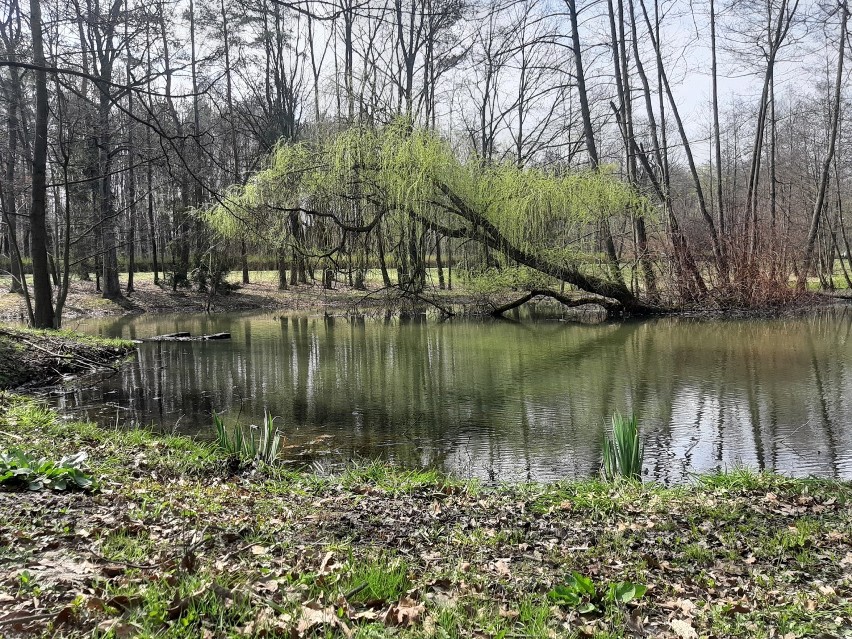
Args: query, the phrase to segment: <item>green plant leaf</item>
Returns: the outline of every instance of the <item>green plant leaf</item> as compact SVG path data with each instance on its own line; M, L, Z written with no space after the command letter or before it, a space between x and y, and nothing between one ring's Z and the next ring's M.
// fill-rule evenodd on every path
M560 585L553 588L547 595L550 600L559 605L565 605L576 606L580 604L581 598L577 591L569 586Z
M16 449L3 453L0 457L0 484L25 486L30 490L36 491L45 488L51 488L55 490L66 490L71 487L88 488L94 484L93 479L80 467L87 457L85 451L64 457L58 462L45 459L37 459L21 450Z
M582 575L574 571L568 580L569 586L571 586L578 592L594 597L596 593L596 590L593 581L589 578Z
M59 467L74 468L80 468L84 462L88 459L88 455L85 451L81 451L73 455L69 455L62 458L59 463Z
M647 586L626 582L610 583L608 594L608 599L613 602L620 603L627 603L635 599L641 598L647 590Z

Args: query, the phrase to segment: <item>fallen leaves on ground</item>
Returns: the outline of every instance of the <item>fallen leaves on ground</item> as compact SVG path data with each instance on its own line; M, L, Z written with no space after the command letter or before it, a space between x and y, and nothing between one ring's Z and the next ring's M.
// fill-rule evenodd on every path
M769 491L690 489L668 494L658 488L625 487L576 493L569 487L526 487L471 490L427 485L396 491L358 481L356 490L306 477L289 484L230 478L135 479L106 494L0 493L0 636L20 637L51 631L61 638L111 632L118 638L187 627L185 637L219 636L222 623L231 624L229 632L259 636L353 636L359 627L371 623L392 633L435 633L440 624L455 623L461 635L488 637L527 633L530 601L546 613L545 636L583 636L601 631L685 639L713 636L807 636L817 626L830 636L852 626L852 517L848 506L849 486L842 495L802 494L802 484ZM585 615L568 607L550 606L545 595L575 571L592 579L599 588L620 580L648 585L648 592L640 601ZM390 599L366 601L352 595L362 584L351 582L356 566L371 562L381 567L383 556L404 560L411 583ZM791 631L772 634L779 623Z

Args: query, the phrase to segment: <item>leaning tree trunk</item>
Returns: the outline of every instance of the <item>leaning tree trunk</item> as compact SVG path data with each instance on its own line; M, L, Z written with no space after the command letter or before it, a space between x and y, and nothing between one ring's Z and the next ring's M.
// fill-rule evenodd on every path
M614 300L619 303L624 312L637 315L659 313L662 309L639 298L622 282L595 276L584 272L578 267L569 263L550 261L545 257L526 251L510 242L493 223L478 211L467 205L465 201L444 184L437 184L439 189L447 199L453 213L458 215L469 223L469 228L450 228L427 219L413 212L409 213L427 229L441 234L448 238L462 238L474 240L484 246L499 252L508 259L575 286L585 292Z

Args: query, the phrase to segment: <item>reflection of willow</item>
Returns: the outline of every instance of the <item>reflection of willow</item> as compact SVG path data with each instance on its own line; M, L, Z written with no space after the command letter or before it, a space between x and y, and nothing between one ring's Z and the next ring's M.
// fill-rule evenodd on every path
M133 326L141 336L183 329L197 333L230 330L234 343L143 344L137 364L125 371L122 391L141 406L137 421L166 423L185 413L184 424L209 430L210 412L226 410L244 422L258 422L265 408L278 416L292 444L303 444L324 433L333 436L321 445L346 457L380 454L405 464L440 466L452 471L467 463L505 477L522 478L527 468L533 477L592 473L597 469L604 421L614 410L638 413L650 467L657 478L679 479L687 468L705 469L735 458L768 466L786 465L788 447L807 457L825 441L831 453L821 460L836 470L839 443L837 428L852 420L845 398L850 355L845 323L830 319L747 322L702 322L666 319L651 322L581 326L561 323L528 325L471 322L425 323L421 320L376 322L315 317L212 317L196 323L141 319ZM817 415L819 431L796 429Z
M516 446L511 437L518 423L506 418L522 399L531 412L551 399L536 390L544 380L557 377L560 369L581 364L584 359L594 358L608 337L598 329L586 333L592 338L559 350L558 358L535 358L535 366L526 369L503 365L504 357L484 339L476 348L478 325L463 326L463 335L458 337L458 326L430 328L414 323L377 334L375 330L351 329L359 340L349 339L338 345L333 325L303 318L291 320L293 331L277 340L263 339L259 348L246 330L242 348L224 350L215 345L205 351L206 371L199 370L191 349L167 347L168 360L155 367L162 385L154 395L172 404L167 413L173 416L199 409L191 399L197 395L196 380L221 385L212 394L220 401L233 389L246 419L254 419L263 411L257 400L265 396L273 413L284 415L291 426L319 426L343 436L337 441L347 443L348 453L378 451L389 439L402 442L393 447L392 456L403 461L425 457L433 464L456 442L479 442L483 439L498 446L492 455L509 455ZM569 409L561 414L575 415L572 404L590 393L568 387L558 389ZM512 358L519 364L526 359L526 345L516 343ZM591 412L602 414L610 391L595 394L602 404ZM223 357L230 358L230 365L216 366ZM501 349L506 343L504 331L498 337ZM512 388L523 378L526 388ZM548 334L542 343L549 345L554 337ZM603 376L612 387L613 374ZM252 375L252 369L263 372L262 377ZM282 331L289 322L281 320Z

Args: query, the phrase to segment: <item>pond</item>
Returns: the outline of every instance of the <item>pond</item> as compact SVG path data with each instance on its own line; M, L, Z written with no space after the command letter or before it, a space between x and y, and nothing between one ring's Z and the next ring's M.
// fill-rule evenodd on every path
M687 482L693 473L741 464L801 476L852 478L852 309L843 308L791 319L714 321L677 318L591 325L558 321L511 321L364 319L283 314L155 315L88 320L68 326L86 333L136 339L180 331L202 334L231 332L231 341L141 343L137 354L114 373L72 384L54 398L58 409L105 424L132 423L211 438L213 411L224 413L227 422L258 423L266 410L276 417L287 438L288 456L315 464L330 465L378 457L408 466L431 466L462 476L501 481L542 481L591 476L598 471L605 421L615 411L638 414L645 453L645 475L667 483Z

